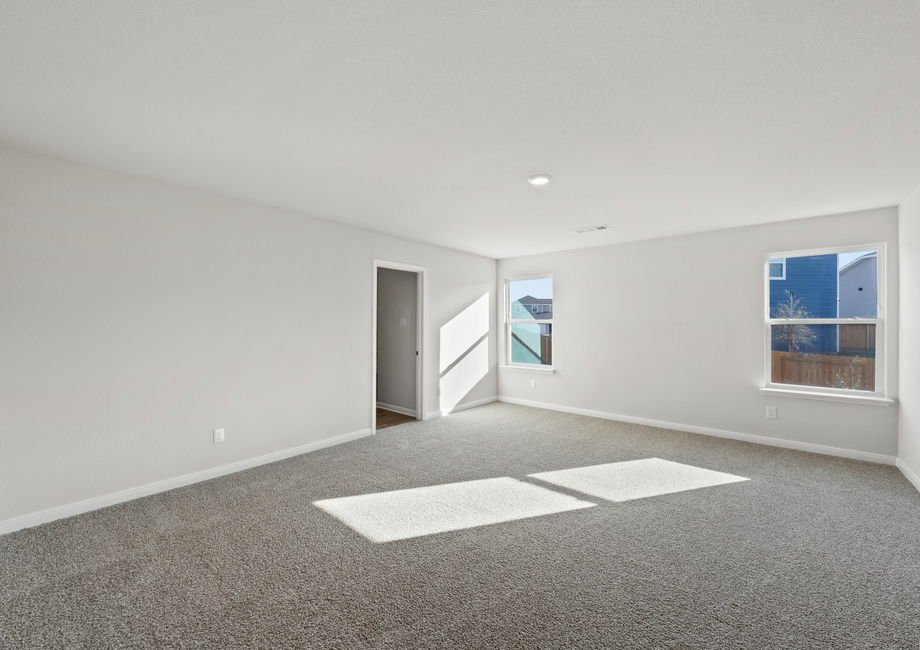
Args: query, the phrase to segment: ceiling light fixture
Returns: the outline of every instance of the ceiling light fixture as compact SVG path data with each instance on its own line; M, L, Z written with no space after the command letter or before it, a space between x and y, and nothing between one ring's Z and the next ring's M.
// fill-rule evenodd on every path
M541 186L545 185L549 183L552 177L547 174L537 174L526 179L531 184L535 186Z

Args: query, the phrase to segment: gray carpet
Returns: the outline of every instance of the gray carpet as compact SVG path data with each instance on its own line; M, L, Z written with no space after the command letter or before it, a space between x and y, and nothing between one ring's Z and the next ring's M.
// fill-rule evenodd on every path
M401 425L362 440L0 537L0 648L492 648L920 648L920 494L892 467L504 404L493 404L429 422ZM505 477L597 505L377 544L312 503L318 500ZM617 502L541 482L529 474L654 458L751 479Z

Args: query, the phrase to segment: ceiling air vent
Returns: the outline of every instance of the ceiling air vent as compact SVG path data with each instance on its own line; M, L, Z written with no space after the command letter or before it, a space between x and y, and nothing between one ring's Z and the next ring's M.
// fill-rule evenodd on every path
M598 231L602 231L609 230L609 225L599 225L596 226L581 228L573 230L574 233L581 234Z

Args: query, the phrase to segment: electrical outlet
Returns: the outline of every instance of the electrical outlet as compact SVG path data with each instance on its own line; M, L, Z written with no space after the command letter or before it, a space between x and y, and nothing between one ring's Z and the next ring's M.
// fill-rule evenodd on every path
M214 444L224 443L225 439L225 429L215 429L213 432L213 440Z
M775 407L766 407L766 418L771 419L776 419L777 417L777 408Z
M531 380L530 383L530 388L534 389L536 387L536 383L535 380Z

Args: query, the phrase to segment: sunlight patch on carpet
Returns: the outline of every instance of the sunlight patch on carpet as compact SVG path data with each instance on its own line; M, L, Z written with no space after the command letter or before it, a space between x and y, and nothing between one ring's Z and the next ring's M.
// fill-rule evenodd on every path
M747 478L691 466L656 458L652 458L532 474L529 477L598 498L617 502L656 496L751 480Z
M335 517L357 532L374 542L388 542L592 507L596 505L544 488L507 477L487 479L323 500L313 504Z

